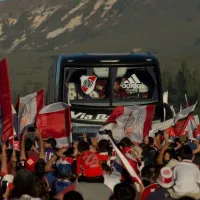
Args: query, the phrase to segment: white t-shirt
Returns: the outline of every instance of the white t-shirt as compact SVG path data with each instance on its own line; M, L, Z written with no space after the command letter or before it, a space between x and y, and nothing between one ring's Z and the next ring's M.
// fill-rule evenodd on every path
M181 162L175 167L173 172L174 176L175 183L173 187L174 191L178 194L181 195L183 195L187 193L199 193L200 191L199 185L200 183L200 171L198 167L193 163L189 160L184 160Z
M113 173L109 175L110 174L106 174L102 175L104 176L104 184L106 185L113 191L116 184L120 183L121 175L121 174L117 172L113 172Z
M23 195L17 200L27 200L25 199L30 200L41 200L41 198L35 198L28 195Z

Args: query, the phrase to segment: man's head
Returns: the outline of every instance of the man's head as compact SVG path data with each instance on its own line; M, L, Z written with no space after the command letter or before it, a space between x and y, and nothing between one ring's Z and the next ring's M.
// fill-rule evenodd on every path
M71 199L78 200L83 200L84 198L83 197L79 192L75 191L72 191L68 192L64 195L63 200L67 200Z
M134 146L132 141L127 137L123 138L120 142L119 145L121 149L128 147L130 147Z
M122 83L126 81L126 77L122 77L121 81Z
M115 184L114 191L114 196L116 200L131 200L135 199L136 195L136 191L131 184L125 183L120 183L116 185Z
M188 145L184 145L180 148L179 152L179 156L181 160L193 160L193 154L191 149Z
M41 159L39 159L36 163L34 167L35 171L35 173L36 177L41 178L43 178L45 175L45 164L46 166L45 160Z
M55 148L57 144L56 140L53 138L49 138L45 140L44 141L44 147L47 148Z
M86 151L90 150L90 147L88 143L84 141L81 141L80 143L79 141L78 148L79 153L84 153L82 152Z
M104 174L111 174L112 173L112 169L105 163L102 163L101 166Z
M120 87L120 82L119 81L115 81L114 86L114 90L117 91Z

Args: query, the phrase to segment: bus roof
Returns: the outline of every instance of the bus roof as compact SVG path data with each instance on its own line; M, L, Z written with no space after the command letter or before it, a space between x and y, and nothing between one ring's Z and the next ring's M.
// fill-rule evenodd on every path
M158 61L155 56L150 53L80 53L76 54L72 54L60 55L58 58L58 62L63 63L63 62L68 63L111 63L148 63L146 62L154 63L158 63Z

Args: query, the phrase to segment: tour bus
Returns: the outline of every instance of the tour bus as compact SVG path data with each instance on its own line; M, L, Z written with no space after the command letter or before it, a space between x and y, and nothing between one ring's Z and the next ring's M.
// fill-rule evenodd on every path
M81 133L86 133L90 137L97 133L102 124L103 124L111 113L114 107L119 106L148 105L152 104L156 105L156 108L153 122L159 122L163 116L163 109L161 109L163 103L162 92L162 88L159 63L155 56L150 53L114 53L108 54L104 53L100 54L90 53L78 54L60 55L57 60L55 65L52 65L49 72L47 95L46 103L48 104L56 102L65 102L71 106L72 127L73 137L80 137Z

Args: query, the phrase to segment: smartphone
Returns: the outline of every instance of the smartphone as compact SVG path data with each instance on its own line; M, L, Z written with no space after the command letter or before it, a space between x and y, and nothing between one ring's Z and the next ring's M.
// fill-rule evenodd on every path
M13 147L15 151L20 151L20 142L18 141L14 141L13 143Z
M5 193L8 185L8 182L6 181L2 181L1 186L1 187L3 194Z

